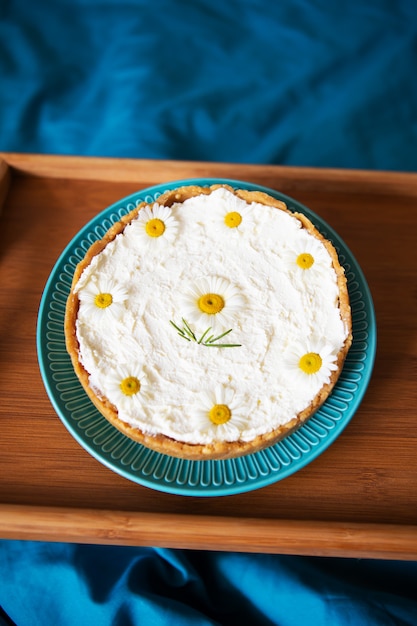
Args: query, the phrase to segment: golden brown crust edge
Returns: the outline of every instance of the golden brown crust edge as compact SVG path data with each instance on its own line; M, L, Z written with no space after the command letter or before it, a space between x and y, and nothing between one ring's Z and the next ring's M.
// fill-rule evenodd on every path
M346 279L344 271L339 262L337 253L331 242L324 238L305 215L289 211L286 204L262 192L234 189L228 185L217 185L202 187L195 185L185 186L166 192L159 197L157 203L169 206L176 202L182 202L195 195L208 194L219 187L224 187L249 203L256 202L283 210L299 219L303 227L323 243L331 256L334 268L336 272L339 291L339 305L342 319L349 331L343 347L338 354L337 370L333 372L329 383L324 386L311 404L294 419L271 432L257 437L249 442L217 442L206 445L183 443L162 435L149 435L136 428L132 427L118 418L117 409L105 398L99 397L89 385L89 375L79 361L79 346L76 334L76 323L79 301L74 289L83 271L91 262L92 258L101 252L137 215L140 210L146 203L142 203L110 228L102 239L91 245L85 256L78 264L74 273L71 289L67 301L64 324L66 347L76 374L88 396L95 406L112 425L128 437L149 448L163 454L190 460L229 459L257 452L276 443L296 430L312 416L325 401L330 394L339 376L352 341L351 313Z

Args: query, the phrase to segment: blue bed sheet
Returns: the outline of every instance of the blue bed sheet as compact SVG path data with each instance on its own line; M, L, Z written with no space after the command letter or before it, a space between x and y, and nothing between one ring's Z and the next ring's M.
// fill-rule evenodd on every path
M417 622L416 583L417 563L369 561L192 551L145 548L86 546L12 541L0 545L0 600L6 613L19 626L90 626L176 625L203 626L274 626L351 626L414 626Z
M1 0L0 5L0 144L1 150L109 156L181 159L361 168L416 170L417 161L417 43L417 8L414 0L279 0L187 0L36 0Z
M413 0L228 0L36 0L0 0L0 151L255 163L412 171L417 170L417 3ZM184 551L155 548L106 547L1 540L0 549L0 623L22 626L93 624L97 626L151 624L244 624L292 626L417 625L417 563Z

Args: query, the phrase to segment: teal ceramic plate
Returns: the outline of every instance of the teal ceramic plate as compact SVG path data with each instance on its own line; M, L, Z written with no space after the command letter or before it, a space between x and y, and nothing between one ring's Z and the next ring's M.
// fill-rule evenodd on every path
M43 294L40 306L37 331L37 344L40 369L47 392L58 415L69 431L82 447L105 466L132 481L159 491L181 495L200 496L217 496L235 494L257 489L285 478L304 467L330 446L341 433L355 413L362 400L372 373L376 348L376 323L371 295L362 271L350 252L336 232L308 208L289 197L270 189L249 183L226 179L193 179L154 186L135 193L112 205L99 214L79 232L62 253L51 273ZM336 248L347 277L352 310L354 339L342 373L331 395L320 409L299 430L268 449L238 459L214 461L186 461L154 452L131 440L118 431L101 415L88 398L76 376L65 348L64 327L65 306L75 268L91 244L102 237L108 228L142 201L152 203L166 190L185 184L211 185L215 183L227 183L234 187L263 191L287 203L289 210L304 212L324 236L332 241Z

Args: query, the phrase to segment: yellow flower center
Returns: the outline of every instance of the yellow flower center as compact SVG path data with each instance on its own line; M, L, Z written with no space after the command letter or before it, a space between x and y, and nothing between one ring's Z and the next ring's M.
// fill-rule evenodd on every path
M225 216L224 220L226 225L230 228L234 228L238 227L241 223L242 222L242 218L241 214L235 211L231 212L228 212Z
M231 411L227 405L221 404L215 404L209 412L209 418L214 424L219 425L223 424L229 421L232 417Z
M113 302L113 298L111 294L109 293L100 293L95 296L94 302L97 307L102 309L106 308L112 304Z
M134 376L129 376L121 381L120 388L123 394L127 396L132 396L139 392L141 387L140 381Z
M198 307L203 313L210 314L216 314L220 312L224 308L225 304L223 297L217 294L210 293L202 295L197 302Z
M304 355L300 358L299 362L299 366L301 370L305 373L309 375L317 373L321 369L322 365L322 360L321 356L317 353L312 353L312 352Z
M297 256L296 262L299 267L303 269L307 269L311 268L314 263L314 257L309 253L302 253Z
M154 218L149 220L146 224L145 229L148 236L156 238L162 236L165 231L165 223L158 218Z

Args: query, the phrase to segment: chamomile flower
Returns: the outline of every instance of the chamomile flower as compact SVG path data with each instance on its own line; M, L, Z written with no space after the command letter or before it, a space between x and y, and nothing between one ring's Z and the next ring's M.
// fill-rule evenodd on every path
M176 236L178 228L178 222L173 215L170 208L159 204L155 202L152 207L148 206L144 206L139 212L135 225L135 231L142 244L149 246L159 246L172 243Z
M304 387L308 386L313 391L318 392L324 384L329 383L332 372L337 370L337 355L332 346L324 341L313 341L299 343L292 348L287 355L285 360L288 371L293 378L296 385Z
M109 400L115 405L117 409L131 413L141 409L143 401L147 398L147 383L146 376L141 365L137 364L131 366L127 365L123 366L118 366L115 370L108 373L104 383L104 391Z
M284 260L290 269L306 277L311 277L311 272L320 274L323 269L331 267L331 260L329 254L323 244L313 236L307 235L304 237L299 237L291 243L289 247L284 253Z
M208 278L202 278L189 288L189 292L183 295L182 302L184 314L183 317L189 322L197 325L198 329L205 330L210 327L215 332L223 329L232 327L235 316L244 304L244 299L235 286L225 279L217 277L212 277Z
M128 293L126 289L110 279L99 278L96 282L91 280L77 293L80 301L80 306L88 317L95 321L102 321L118 319L122 313L125 307L124 302L128 297Z
M248 414L247 409L240 398L233 389L222 386L218 386L213 391L201 392L199 397L193 410L193 419L194 427L203 433L211 434L215 439L220 440L232 441L238 439L242 431L247 427L248 421Z
M215 209L215 218L220 227L225 229L232 234L233 233L241 233L248 229L252 228L254 224L252 207L246 203L241 199L234 195L228 193L227 200L224 198L220 198Z

